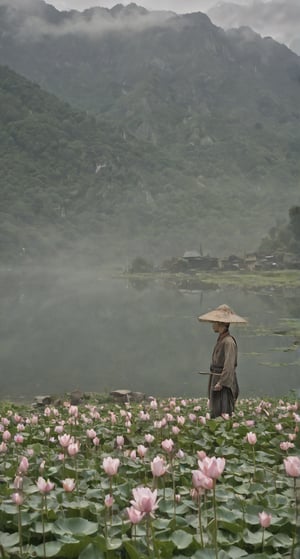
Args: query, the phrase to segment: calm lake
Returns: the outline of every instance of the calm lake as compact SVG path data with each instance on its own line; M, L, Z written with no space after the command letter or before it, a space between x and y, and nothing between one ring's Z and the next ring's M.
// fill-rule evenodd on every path
M239 349L238 377L242 396L284 396L293 391L300 393L300 342L293 333L293 328L299 332L300 318L299 290L260 290L256 292L233 288L190 291L171 288L158 281L132 283L123 279L114 279L98 270L40 270L35 272L27 270L5 270L0 273L1 294L0 299L1 318L0 355L1 378L0 383L0 399L30 399L39 394L59 394L78 389L85 391L108 392L115 389L128 389L154 396L172 396L193 397L206 396L207 376L197 374L198 371L208 371L212 349L216 339L210 324L198 323L197 316L223 303L227 304L249 321L248 325L231 327L231 332L237 338Z

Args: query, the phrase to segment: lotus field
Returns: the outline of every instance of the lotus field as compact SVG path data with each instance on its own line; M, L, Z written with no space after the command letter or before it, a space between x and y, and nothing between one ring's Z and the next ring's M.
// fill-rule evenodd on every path
M300 458L299 446L300 408L294 397L281 400L240 400L233 417L210 419L204 399L150 399L141 403L114 403L91 397L76 406L67 401L46 407L37 408L0 403L0 557L15 558L47 557L89 559L191 558L195 559L282 558L299 558Z

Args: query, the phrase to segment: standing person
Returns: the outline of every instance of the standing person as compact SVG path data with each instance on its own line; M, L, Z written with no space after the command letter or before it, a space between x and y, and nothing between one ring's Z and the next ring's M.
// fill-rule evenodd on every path
M239 316L227 305L221 305L216 309L198 317L198 321L211 322L214 332L218 334L218 338L212 354L212 358L208 388L209 405L211 418L215 418L224 414L232 415L239 392L239 388L236 373L238 351L236 339L230 334L229 329L230 323L247 323L245 319Z

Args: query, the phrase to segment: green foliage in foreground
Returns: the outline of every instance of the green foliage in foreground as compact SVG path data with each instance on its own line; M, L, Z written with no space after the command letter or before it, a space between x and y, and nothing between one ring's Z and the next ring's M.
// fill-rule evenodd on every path
M255 559L299 558L299 504L296 499L299 490L300 470L293 476L287 475L284 464L286 457L299 457L299 405L292 395L289 399L266 401L240 400L234 418L210 420L206 412L206 401L169 398L159 401L119 404L88 399L78 407L66 404L38 410L3 402L0 406L2 436L0 470L0 536L2 556L7 558L56 557L60 559L149 558L235 559L249 557ZM200 467L198 460L203 458L203 451L210 457L225 458L225 470L215 481L213 490L193 491L192 472ZM140 486L147 487L157 498L158 508L134 525L129 521L127 510L133 497L132 490ZM157 455L164 458L167 471L160 477L153 477L152 462ZM107 456L119 461L114 476L104 472L103 461ZM259 515L262 511L272 515L270 526L264 529L260 526ZM49 481L48 490L42 494L36 483L39 477ZM73 480L74 489L68 492L63 489L65 479ZM163 440L173 444L170 452L162 449ZM248 442L249 433L255 434L257 440L253 445ZM72 437L68 447L62 444L66 437ZM113 503L107 501L108 496L113 496Z

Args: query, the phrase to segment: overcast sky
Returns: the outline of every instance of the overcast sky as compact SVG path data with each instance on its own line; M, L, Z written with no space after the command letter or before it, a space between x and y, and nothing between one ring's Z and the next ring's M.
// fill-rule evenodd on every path
M196 12L200 11L204 12L217 3L218 3L218 0L138 0L134 1L138 6L143 6L147 9L160 10L171 10L178 13ZM76 9L82 11L92 6L100 6L110 8L117 4L122 4L126 5L130 3L130 1L122 0L45 0L50 4L54 5L57 9L62 10ZM245 3L245 0L237 0L237 3Z

